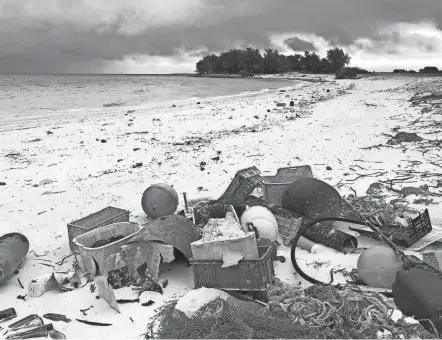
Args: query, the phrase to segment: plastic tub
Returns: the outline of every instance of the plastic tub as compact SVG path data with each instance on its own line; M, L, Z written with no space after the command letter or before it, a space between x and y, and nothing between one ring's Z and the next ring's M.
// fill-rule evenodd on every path
M98 275L103 274L105 265L106 258L111 255L120 252L120 248L132 237L140 231L142 227L134 223L126 222L121 222L108 225L88 232L76 237L73 241L79 252L83 263L83 269L95 276ZM124 236L123 238L100 247L92 248L91 246L96 242L100 240L105 240L117 236Z

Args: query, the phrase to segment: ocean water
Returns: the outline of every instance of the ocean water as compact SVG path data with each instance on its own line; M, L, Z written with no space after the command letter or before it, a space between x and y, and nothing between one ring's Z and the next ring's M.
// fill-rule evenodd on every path
M268 90L292 86L295 82L284 80L259 79L217 78L200 78L185 76L136 75L0 75L0 122L23 121L33 118L47 118L58 116L86 115L128 109L146 108L162 102L169 102L193 98L195 99L219 96L226 96L249 92Z

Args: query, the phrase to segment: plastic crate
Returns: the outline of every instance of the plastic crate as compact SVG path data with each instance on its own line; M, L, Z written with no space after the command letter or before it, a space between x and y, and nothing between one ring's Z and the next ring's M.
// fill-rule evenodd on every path
M254 166L252 167L246 168L238 171L230 184L226 190L222 197L228 197L233 199L238 204L245 201L258 185L262 182L262 178L258 169Z
M264 291L268 289L272 283L274 276L274 272L273 261L271 255L271 246L266 247L258 247L260 258L257 260L240 260L236 266L222 268L223 261L216 261L198 260L190 259L193 271L195 288L199 288L203 287L237 291Z
M73 239L87 232L113 223L122 222L129 222L129 211L118 208L112 207L107 207L97 212L75 221L67 224L70 251L77 251L74 246Z
M293 217L285 217L275 214L274 215L276 220L278 224L278 230L281 237L282 238L285 245L289 245L294 237L296 236L303 222L303 218L301 217L297 218Z
M282 197L293 182L303 178L312 178L313 174L310 166L301 166L297 167L293 167L283 168L278 169L277 176L263 176L262 187L262 194L265 201L269 203L274 204L281 206L282 204Z
M137 224L128 222L120 222L104 226L93 230L76 237L73 241L81 256L83 268L82 269L90 273L94 276L103 274L105 268L106 260L109 256L120 252L122 246L132 237L140 231L143 228ZM105 240L116 236L124 236L124 237L116 241L100 247L92 248L91 247L94 243L100 240Z
M302 165L304 166L289 167L279 168L275 177L274 180L275 183L286 183L293 182L299 179L304 178L312 178L313 176L312 170L310 166L308 165Z

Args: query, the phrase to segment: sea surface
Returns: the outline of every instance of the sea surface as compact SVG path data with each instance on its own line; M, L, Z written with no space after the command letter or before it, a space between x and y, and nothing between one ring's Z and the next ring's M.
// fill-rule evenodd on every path
M292 86L294 81L268 79L214 78L203 78L187 76L141 75L0 75L0 123L11 121L24 121L28 119L40 117L44 119L57 116L78 115L112 112L130 109L147 108L159 103L190 99L236 95L242 93L257 92Z

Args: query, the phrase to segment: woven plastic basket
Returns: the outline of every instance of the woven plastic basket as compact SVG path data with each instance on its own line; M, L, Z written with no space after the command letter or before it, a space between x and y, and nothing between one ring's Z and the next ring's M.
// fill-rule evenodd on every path
M304 166L289 167L279 168L275 177L274 180L275 183L284 183L293 182L299 179L304 178L312 178L313 176L312 170L310 166L308 165L302 165Z
M112 207L107 207L97 212L67 224L69 244L71 251L79 251L75 247L73 243L73 239L80 235L87 232L113 223L122 222L129 222L129 211L118 208Z
M273 261L271 255L271 246L266 247L258 247L260 258L257 260L240 260L236 266L222 268L223 261L201 260L197 260L191 259L191 261L194 277L195 288L205 287L236 291L264 291L268 289L272 283L274 276L274 272Z
M228 197L233 199L236 203L240 203L244 202L247 198L262 181L262 176L261 178L260 171L254 166L252 167L246 168L238 171L230 184L226 190L222 197Z
M278 230L281 237L285 245L289 245L294 237L296 236L303 222L303 218L301 217L297 218L293 217L286 217L274 214L276 220L278 224Z
M90 231L79 236L74 239L74 243L80 253L83 265L83 269L95 276L103 274L106 258L111 255L119 252L122 245L124 245L127 241L141 230L141 226L134 223L126 222L121 222L112 224ZM101 247L91 248L94 243L100 240L106 240L118 236L125 236L119 240Z

